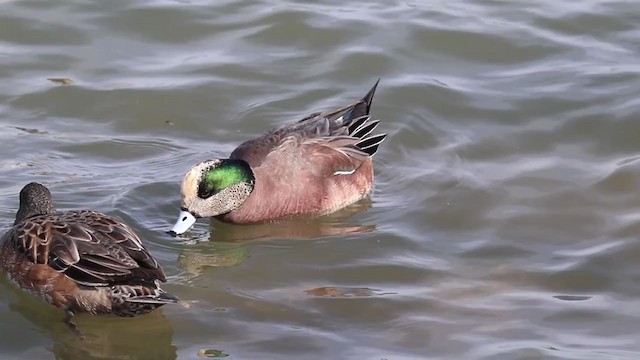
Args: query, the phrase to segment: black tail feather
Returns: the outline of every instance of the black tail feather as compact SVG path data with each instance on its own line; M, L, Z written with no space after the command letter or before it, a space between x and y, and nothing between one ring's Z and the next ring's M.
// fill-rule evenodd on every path
M354 119L352 121L348 126L348 132L349 134L353 134L370 119L370 116L362 116L362 117Z
M369 137L360 141L356 143L356 147L368 154L369 156L373 156L376 153L381 142L386 138L387 134L383 133Z
M376 144L367 148L365 151L370 155L368 156L372 156L376 154L378 150L380 143Z
M378 125L380 121L381 120L375 120L366 123L356 129L351 135L351 136L359 138L363 138L369 135Z
M364 116L369 115L372 103L373 98L377 87L380 81L379 77L373 86L365 96L353 107L349 113L344 115L345 120L347 121L358 118Z

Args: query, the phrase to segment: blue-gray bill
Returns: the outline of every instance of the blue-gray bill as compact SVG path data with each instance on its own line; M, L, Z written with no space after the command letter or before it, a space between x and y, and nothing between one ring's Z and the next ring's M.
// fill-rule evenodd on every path
M173 236L179 235L184 233L190 229L195 223L197 219L190 213L186 211L181 211L177 220L173 227L168 233Z

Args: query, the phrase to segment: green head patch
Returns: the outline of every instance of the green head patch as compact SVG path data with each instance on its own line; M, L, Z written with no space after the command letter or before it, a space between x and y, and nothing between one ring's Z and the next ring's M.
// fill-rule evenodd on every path
M254 179L254 176L248 164L241 160L223 159L218 164L207 169L204 172L198 188L198 197L205 199L233 185L245 182L248 183L253 183Z

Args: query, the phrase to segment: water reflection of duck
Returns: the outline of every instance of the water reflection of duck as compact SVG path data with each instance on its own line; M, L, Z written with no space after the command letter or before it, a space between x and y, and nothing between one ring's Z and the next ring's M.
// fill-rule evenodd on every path
M214 236L216 241L208 241L186 248L178 255L178 267L185 271L187 279L199 276L205 267L225 267L238 265L247 258L249 249L247 243L255 241L274 239L309 240L327 237L357 235L371 232L375 230L375 224L364 225L350 219L357 214L362 213L371 207L371 202L368 198L357 203L333 213L322 217L307 219L302 218L285 220L272 223L238 226L212 220L212 230L209 234L212 240Z
M57 312L49 307L42 307L40 302L21 291L15 290L17 298L10 300L9 308L20 315L35 326L40 331L53 341L53 347L49 349L56 359L175 359L177 348L172 344L173 338L173 329L171 325L161 312L157 311L149 315L132 319L126 319L119 317L95 317L79 315L76 320L81 324L84 338L79 342L77 336L65 330L65 326L62 322L56 321ZM6 280L3 284L10 286Z
M211 230L210 240L222 241L231 242L242 242L271 239L315 239L323 237L328 237L354 235L368 233L375 230L375 225L364 225L350 219L357 214L362 213L371 208L371 202L368 198L357 203L325 216L314 218L298 218L275 221L270 223L245 225L239 226L216 221L212 221L212 230L215 226L215 236Z

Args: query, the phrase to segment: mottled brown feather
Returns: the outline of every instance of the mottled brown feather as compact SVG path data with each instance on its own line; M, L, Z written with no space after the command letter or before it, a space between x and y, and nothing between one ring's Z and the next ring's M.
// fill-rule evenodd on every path
M148 312L166 303L178 301L158 287L158 281L167 281L163 270L143 245L141 240L131 228L116 218L98 212L85 210L62 212L55 212L51 206L40 208L38 201L22 196L25 189L36 187L41 194L51 195L41 184L30 183L21 193L21 206L13 227L3 235L0 256L1 265L8 277L20 287L71 313L82 312L131 316ZM24 204L23 200L33 205Z
M141 240L130 227L107 215L87 210L41 215L30 218L15 226L13 239L16 245L16 251L24 253L29 261L50 266L55 270L63 273L79 283L89 286L102 286L113 283L132 281L140 282L167 281L164 273L142 244Z

